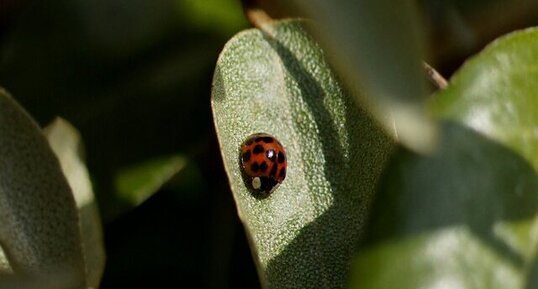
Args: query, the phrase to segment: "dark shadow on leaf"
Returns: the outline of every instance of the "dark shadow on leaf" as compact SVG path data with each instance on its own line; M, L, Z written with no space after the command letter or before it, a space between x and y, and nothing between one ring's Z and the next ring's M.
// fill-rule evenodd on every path
M358 110L348 95L327 95L324 88L313 75L316 72L304 65L309 59L294 48L286 47L275 38L264 34L265 38L279 56L285 69L291 77L285 81L295 82L300 90L299 100L306 104L313 117L317 127L325 129L315 136L319 139L325 161L324 168L325 177L330 182L334 200L332 206L313 222L303 228L298 236L286 248L282 253L268 263L266 272L271 288L339 288L343 288L354 247L359 240L361 220L365 213L359 209L363 206L365 194L372 190L375 179L371 172L380 171L380 159L384 158L377 153L382 150L381 155L388 154L388 150L371 144L388 144L385 135L368 130L380 131L365 114ZM328 109L326 102L333 97L341 97L346 107L346 124L335 124L335 117ZM346 125L347 140L352 146L347 155L342 146L336 125ZM348 185L350 177L363 179L364 186L354 187ZM307 179L320 177L306 170ZM297 127L304 125L299 118L294 118ZM299 114L303 112L298 110L293 113ZM377 136L373 139L364 136Z

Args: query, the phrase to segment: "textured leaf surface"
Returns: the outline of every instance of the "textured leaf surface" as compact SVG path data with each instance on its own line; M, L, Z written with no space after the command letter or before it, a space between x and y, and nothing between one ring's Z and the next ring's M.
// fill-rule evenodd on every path
M59 283L69 288L85 288L83 259L76 206L71 191L58 162L39 128L14 100L3 91L0 92L0 243L16 275L25 275L47 277L41 284L45 288L47 283L55 284L57 288L63 288Z
M61 167L73 192L79 215L80 228L84 258L87 283L88 288L98 288L104 270L105 260L105 254L101 221L89 174L83 159L83 146L79 132L70 123L63 119L58 118L44 128L44 132L53 151L59 159Z
M391 161L374 206L368 241L357 257L352 282L354 288L392 288L397 284L399 288L534 288L538 287L538 264L535 259L538 242L538 176L536 170L538 166L538 100L536 96L538 89L538 30L530 29L499 39L470 61L454 76L448 89L435 96L431 109L445 121L439 149L431 156L419 156L401 149Z
M392 145L389 141L365 114L357 109L349 95L343 90L328 65L320 48L311 40L300 21L290 20L274 23L266 28L271 35L253 29L242 32L229 41L220 56L213 80L212 107L223 159L240 218L245 225L262 284L268 288L343 288L353 247L359 238L375 184ZM239 162L239 151L241 144L249 135L261 132L273 134L286 148L288 167L286 180L268 198L257 198L248 189L242 178Z

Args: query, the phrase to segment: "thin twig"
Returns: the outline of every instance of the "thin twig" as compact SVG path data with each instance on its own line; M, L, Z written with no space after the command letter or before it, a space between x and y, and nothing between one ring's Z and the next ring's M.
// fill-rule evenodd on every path
M427 63L423 61L423 66L430 80L437 88L442 90L444 89L448 86L448 82L447 81L443 76Z
M251 25L255 27L264 30L265 26L274 20L260 7L260 6L257 0L241 0L242 5L244 13L247 19L251 24Z

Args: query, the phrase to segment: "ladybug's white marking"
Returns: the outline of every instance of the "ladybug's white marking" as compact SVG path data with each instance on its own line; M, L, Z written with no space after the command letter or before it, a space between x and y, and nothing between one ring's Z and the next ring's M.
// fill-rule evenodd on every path
M257 190L261 188L261 179L258 177L254 177L252 180L252 187Z
M274 150L271 149L267 151L267 158L272 159L274 155Z

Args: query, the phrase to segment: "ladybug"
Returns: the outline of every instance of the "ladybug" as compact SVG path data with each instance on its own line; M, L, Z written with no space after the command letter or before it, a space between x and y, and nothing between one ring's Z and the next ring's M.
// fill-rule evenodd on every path
M259 133L249 136L243 143L240 152L240 159L243 175L247 183L255 192L262 193L267 195L274 191L279 184L282 183L286 176L287 164L285 150L279 141L271 135L264 133Z

